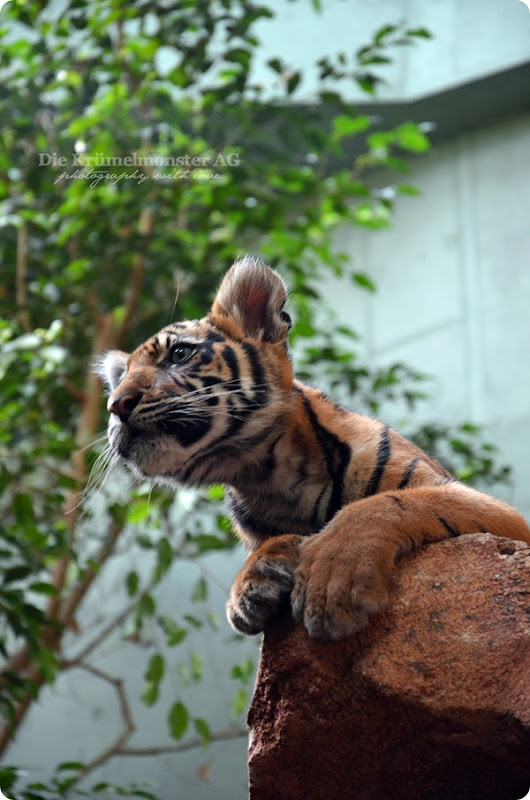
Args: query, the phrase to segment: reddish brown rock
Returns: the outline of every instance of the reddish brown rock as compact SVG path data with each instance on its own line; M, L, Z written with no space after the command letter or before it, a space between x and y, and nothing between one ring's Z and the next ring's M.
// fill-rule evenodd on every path
M389 609L360 634L340 643L320 643L309 640L303 629L286 620L265 636L254 696L249 713L250 730L249 767L250 800L515 800L526 795L530 786L530 546L484 533L441 542L403 559L396 568Z

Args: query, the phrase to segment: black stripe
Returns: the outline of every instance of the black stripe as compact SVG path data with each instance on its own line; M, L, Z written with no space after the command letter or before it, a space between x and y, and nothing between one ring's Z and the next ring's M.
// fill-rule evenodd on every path
M450 537L457 537L461 535L460 531L455 527L451 526L443 517L439 516L438 519L439 521L450 535Z
M167 374L179 389L183 389L187 392L195 391L196 385L182 376L177 375L169 373ZM182 397L185 395L177 395L168 393L169 398Z
M373 495L378 492L382 476L391 454L390 433L389 425L385 425L379 444L376 459L376 464L368 483L365 493L365 497Z
M226 342L226 337L221 334L220 332L212 330L208 330L205 335L205 340L212 342Z
M402 499L399 497L395 495L387 495L389 498L390 499L396 503L400 508L404 508L403 507Z
M243 342L242 346L247 356L252 372L253 385L257 387L254 391L254 397L248 397L242 393L237 397L244 407L234 405L230 396L227 398L228 408L227 414L228 426L217 438L207 444L203 449L199 450L188 464L182 479L185 482L189 480L193 472L205 461L210 460L214 452L217 458L222 455L235 455L240 454L242 442L235 448L230 440L234 437L245 424L256 407L266 404L267 396L267 390L264 385L264 373L255 347L247 342ZM223 350L226 362L237 380L239 374L239 366L233 349L227 345ZM260 435L261 442L268 437L271 429L270 425ZM235 416L231 416L231 410L235 411Z
M221 435L195 454L188 463L184 472L179 477L179 481L184 482L191 480L192 475L213 460L216 465L224 458L241 458L242 454L253 449L268 439L281 420L276 417L269 421L268 426L252 436L242 437L233 441L229 441L229 431ZM249 480L263 480L263 470L270 466L271 460L270 453L264 464L259 466L260 473L255 472L254 467L249 466L245 467ZM272 444L272 448L274 447L279 437L277 437ZM231 423L235 424L239 421L232 419Z
M324 522L330 521L342 506L345 473L351 458L351 447L321 424L308 398L304 393L300 392L307 415L323 452L326 463L327 470L332 480L332 490Z
M246 354L251 366L252 372L252 377L254 385L254 395L253 402L261 406L266 404L268 396L267 388L265 385L265 376L257 350L250 342L244 341L241 345Z
M408 465L397 488L399 489L403 489L407 486L410 481L413 474L418 463L422 459L419 457L415 457Z
M174 417L169 420L162 420L158 422L158 428L164 433L175 437L183 447L188 447L194 444L206 435L212 427L212 419L204 410L200 416L192 417L184 416L180 419Z
M269 523L261 516L257 518L252 514L242 500L229 491L227 493L226 500L231 518L247 532L256 534L262 537L269 538L280 535L285 532L278 527L278 525Z
M321 520L326 518L326 515L321 515L321 511L320 506L327 488L327 485L324 485L317 498L314 504L313 508L313 512L311 516L310 523L312 525L317 526Z
M240 378L240 373L239 366L237 358L233 349L230 345L226 345L221 352L221 356L227 365L230 371L232 377L232 381L236 380ZM231 386L234 388L234 385Z

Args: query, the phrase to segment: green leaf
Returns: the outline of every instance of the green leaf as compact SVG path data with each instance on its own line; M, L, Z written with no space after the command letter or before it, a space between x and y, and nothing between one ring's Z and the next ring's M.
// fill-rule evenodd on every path
M394 129L395 139L397 144L404 149L409 151L418 153L425 152L430 149L431 145L428 139L418 125L412 122L407 122L400 125Z
M232 714L234 718L238 717L245 711L247 706L248 700L247 692L243 689L238 689L233 698L232 705Z
M407 36L424 38L429 39L433 38L433 34L429 30L424 27L420 27L416 28L408 29L405 32Z
M43 581L38 581L29 584L28 588L31 592L35 592L38 594L44 594L50 597L55 597L58 593L58 588L52 584L54 583L46 583Z
M207 722L202 718L194 718L193 722L197 733L200 738L205 746L209 744L211 740L211 731L209 726Z
M135 615L138 626L142 624L144 617L149 616L153 616L156 610L156 604L154 599L151 594L147 593L141 596L136 606L136 613Z
M374 282L364 273L359 273L357 272L352 274L352 278L355 283L359 286L367 290L372 292L376 292L377 288Z
M7 790L17 782L19 770L18 767L10 766L0 767L0 786L2 790Z
M276 72L276 73L281 74L287 69L282 62L278 58L274 58L267 61L268 66Z
M464 423L460 425L460 430L466 433L473 434L479 434L483 428L481 426L476 424L470 423Z
M208 585L204 577L200 577L195 584L192 594L191 598L193 602L202 602L206 600L208 596Z
M238 665L233 665L231 672L231 678L239 680L246 684L253 678L254 674L254 663L249 659L248 659Z
M196 617L192 615L187 614L183 614L183 618L189 625L198 629L202 628L204 624L201 620Z
M157 701L159 696L159 683L147 683L144 687L142 693L141 698L145 705L149 706L153 706Z
M153 578L156 583L158 583L171 567L173 559L173 551L171 545L166 537L162 537L157 544L157 563L155 567Z
M217 612L213 610L209 610L206 615L207 620L210 626L214 630L219 630L221 626L221 620Z
M362 115L348 116L344 115L340 115L334 118L332 133L333 139L337 141L347 136L355 135L368 129L371 125L370 119L366 116Z
M33 502L31 496L26 493L17 493L14 498L13 503L13 510L21 524L28 524L34 522Z
M240 64L244 69L248 69L251 59L251 52L243 48L234 48L224 53L224 59L230 62Z
M135 498L132 508L129 508L127 512L127 518L130 523L134 525L139 525L147 520L151 512L149 497Z
M158 653L154 653L151 657L148 663L144 677L146 681L159 683L163 677L165 669L165 659Z
M67 762L63 762L59 764L56 768L57 771L78 771L83 770L86 766L81 762L69 761Z
M374 42L377 44L381 44L381 42L391 34L398 30L397 25L389 24L384 26L379 29L374 36Z
M130 571L126 577L126 586L128 595L131 597L135 596L137 594L139 587L139 577L137 571Z
M187 629L180 627L172 618L162 615L157 618L159 624L166 636L166 642L167 646L172 647L178 645L187 637L188 633Z
M293 94L296 89L301 82L302 76L300 72L296 72L290 75L286 82L287 90L289 95Z
M176 702L171 708L168 715L168 726L171 737L178 740L182 738L186 732L189 722L189 713L185 705L180 702Z
M409 184L398 184L397 187L397 191L402 194L414 196L418 196L421 195L421 191L419 188Z
M376 75L369 73L363 73L356 76L355 79L360 88L365 92L369 94L374 95L376 90L377 85L383 80Z
M18 565L5 569L3 573L3 583L5 584L21 580L29 576L33 571L31 567L26 565Z
M192 680L197 682L201 680L203 676L203 660L201 656L196 653L192 653L190 657L190 675Z

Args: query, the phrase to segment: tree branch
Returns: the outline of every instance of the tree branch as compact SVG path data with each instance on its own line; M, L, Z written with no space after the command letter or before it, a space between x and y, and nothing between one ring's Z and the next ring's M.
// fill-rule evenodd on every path
M119 704L121 717L123 724L123 729L114 742L80 770L72 784L72 786L96 768L107 761L120 751L124 745L136 730L127 696L124 689L124 683L121 678L117 678L91 665L84 663L80 663L76 666L89 672L113 686L116 692Z
M113 743L85 765L75 777L74 781L69 785L69 790L82 779L95 769L115 757L130 757L153 756L171 753L181 753L200 748L205 746L204 740L197 737L181 743L132 748L124 746L136 730L136 726L133 717L122 679L84 662L69 662L66 666L75 666L88 672L110 684L115 689L119 704L121 717L123 724L122 730ZM208 743L232 740L247 737L247 732L242 726L212 734Z
M130 285L122 323L118 331L116 340L118 347L122 346L124 340L130 329L134 313L137 307L141 292L146 259L145 252L141 252L134 255ZM153 209L148 206L144 206L140 216L138 227L138 233L147 239L153 231L155 222L155 214Z
M146 590L140 594L103 628L82 650L78 655L70 659L66 659L61 664L61 668L67 669L78 666L97 648L101 645L116 628L124 622L141 599L143 595L147 594L149 589Z
M130 747L118 749L113 756L153 756L171 753L180 753L200 748L206 746L203 739L195 738L179 744L171 744L148 747L138 747L134 748ZM248 732L243 728L236 728L211 734L208 744L221 741L226 741L248 737Z
M27 333L32 330L28 312L26 306L27 298L26 291L27 269L27 256L28 234L26 225L23 221L17 229L16 270L16 295L17 317L22 327Z
M66 627L71 623L79 605L85 596L88 590L100 571L96 568L102 566L113 551L117 541L123 529L123 523L112 522L110 526L109 531L99 551L94 560L96 567L87 569L82 579L75 584L70 591L67 597L62 600L59 607L57 617L60 624Z

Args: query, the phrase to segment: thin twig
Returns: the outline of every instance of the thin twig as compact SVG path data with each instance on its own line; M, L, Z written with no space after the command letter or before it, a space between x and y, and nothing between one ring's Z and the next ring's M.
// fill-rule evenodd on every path
M136 730L127 696L125 692L123 679L111 675L89 664L81 663L76 666L89 672L113 686L116 692L120 708L120 712L123 723L123 729L112 745L107 748L83 767L76 776L72 786L93 770L113 757L116 753L120 752L124 745Z
M114 550L117 541L122 532L124 526L122 522L115 522L110 524L109 531L98 553L94 559L94 567L86 571L83 577L73 586L68 595L60 604L58 616L59 621L63 626L67 627L72 621L79 605L85 596L88 590L99 573L99 568L103 565Z
M118 749L113 755L118 756L147 756L160 755L170 753L179 753L204 747L205 743L203 739L196 738L177 744L171 744L148 747L138 747L134 748L130 747ZM221 741L226 741L248 737L248 732L243 728L236 728L236 729L212 733L208 741L208 744Z
M116 628L124 622L144 595L148 593L150 589L147 589L139 595L102 629L83 649L79 654L69 659L64 660L61 664L61 668L66 669L78 666L113 633Z

